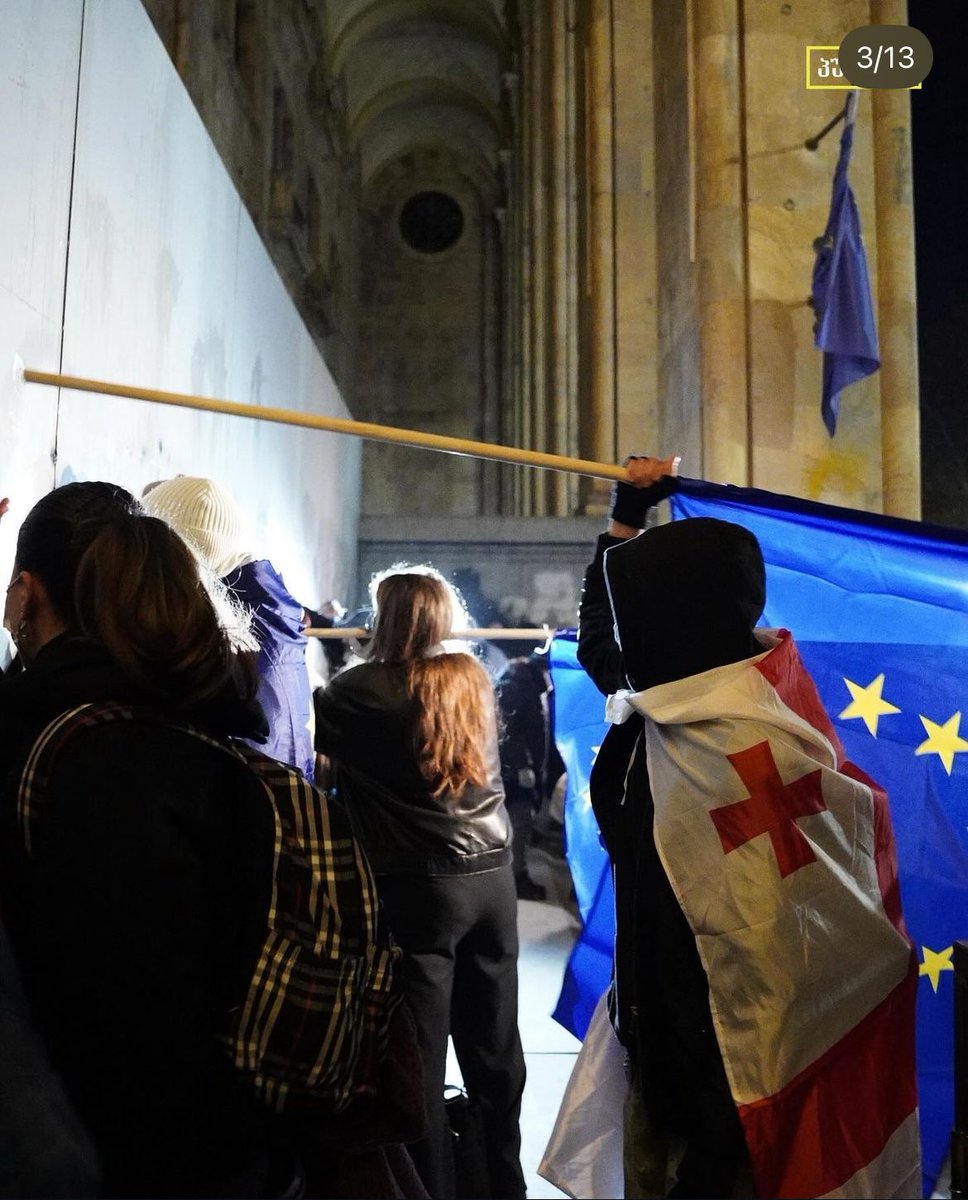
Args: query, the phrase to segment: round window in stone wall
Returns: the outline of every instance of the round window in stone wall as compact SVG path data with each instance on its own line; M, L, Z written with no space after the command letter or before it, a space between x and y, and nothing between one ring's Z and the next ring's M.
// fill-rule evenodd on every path
M422 191L410 197L404 204L399 217L399 227L402 238L414 250L427 254L441 253L455 245L463 232L464 222L463 212L456 200L448 194L438 191Z

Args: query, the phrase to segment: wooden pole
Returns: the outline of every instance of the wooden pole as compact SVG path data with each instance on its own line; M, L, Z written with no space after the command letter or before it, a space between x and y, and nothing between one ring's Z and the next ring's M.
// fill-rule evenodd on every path
M219 413L355 436L376 441L392 442L435 451L488 459L511 464L570 473L608 480L628 481L629 476L625 468L617 465L417 431L272 407L257 406L226 400L158 390L33 370L25 368L23 375L26 382L186 408Z
M497 628L472 628L454 631L447 635L446 641L459 640L513 640L532 641L545 640L554 635L556 631L550 628ZM308 636L324 640L334 640L358 638L362 639L372 637L371 631L361 627L343 627L336 626L329 628L307 628L303 632Z

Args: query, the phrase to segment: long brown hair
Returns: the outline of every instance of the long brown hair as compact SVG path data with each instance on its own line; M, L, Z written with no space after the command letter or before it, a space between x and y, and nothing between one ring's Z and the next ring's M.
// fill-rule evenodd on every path
M233 677L248 695L254 690L254 669L235 652L192 553L178 535L160 520L147 516L133 496L122 488L103 482L76 482L54 490L36 504L20 527L16 555L17 568L35 572L44 583L52 606L66 627L102 644L125 676L149 695L187 708L213 695Z
M427 567L403 568L377 575L370 587L377 613L368 655L369 661L404 662L421 657L434 647L440 645L451 632L459 602L454 591L439 572Z
M493 693L488 676L482 666L467 652L455 652L414 660L407 664L407 689L416 713L415 743L418 765L434 796L449 793L458 799L468 785L484 786L488 779L486 747L495 730L495 710Z
M429 567L400 567L376 577L371 588L376 607L376 620L368 660L405 665L407 689L415 714L414 747L418 766L434 797L448 792L457 799L470 784L481 786L488 780L486 747L496 728L493 692L486 672L469 653L433 653L453 630L455 618L462 610L460 598L439 572Z
M78 628L85 636L102 644L126 676L146 692L181 705L194 705L218 693L233 675L250 692L252 683L243 658L234 654L229 636L204 585L195 558L181 538L159 518L128 515L105 524L79 559L74 598Z

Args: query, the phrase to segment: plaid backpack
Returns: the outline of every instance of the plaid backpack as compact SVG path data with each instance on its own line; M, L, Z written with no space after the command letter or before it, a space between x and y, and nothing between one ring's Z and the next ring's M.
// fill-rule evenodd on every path
M370 868L343 809L290 768L242 744L220 742L193 727L168 721L162 713L108 701L82 705L55 718L36 740L22 775L18 798L18 818L28 853L41 820L53 763L65 742L84 730L114 722L129 721L177 730L241 761L263 789L274 818L275 838L271 893L262 945L242 1002L230 1011L223 1039L237 1069L247 1078L264 1103L275 1110L340 1112L354 1099L375 1096L386 1047L390 1018L399 998L393 971L400 952L378 929L378 899Z

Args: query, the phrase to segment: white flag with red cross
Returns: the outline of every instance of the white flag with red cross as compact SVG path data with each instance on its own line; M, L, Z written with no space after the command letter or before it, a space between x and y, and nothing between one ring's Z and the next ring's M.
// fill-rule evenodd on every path
M893 834L885 793L845 756L789 632L757 631L767 652L755 658L644 691L628 699L645 720L658 852L693 931L709 981L712 1013L726 1069L750 1150L758 1196L774 1197L912 1197L921 1195L914 1051L914 1000L918 966L901 915Z

